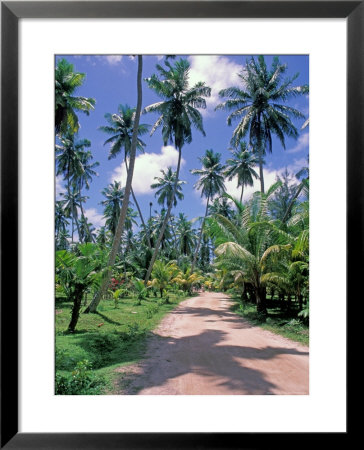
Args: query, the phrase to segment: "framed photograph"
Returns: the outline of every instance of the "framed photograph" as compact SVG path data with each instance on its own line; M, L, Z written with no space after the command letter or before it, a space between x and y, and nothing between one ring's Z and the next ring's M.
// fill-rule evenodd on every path
M363 2L335 1L246 1L1 2L1 448L246 448L278 440L285 445L297 432L303 440L335 433L337 439L348 439L347 398L347 300L359 291L360 268L353 255L363 248L363 154L363 83L364 75ZM168 91L180 74L186 98L198 95L187 108L183 132L168 115L168 106L178 95ZM152 331L166 313L157 335L148 343L148 358L139 377L140 365L127 366L144 345L138 335ZM250 158L248 174L241 178L236 169L239 158ZM69 110L62 90L72 80L76 82ZM72 147L83 170L71 169L68 150ZM246 325L250 319L264 323L268 331ZM186 363L195 376L186 377L186 369L175 362ZM130 121L127 139L119 127ZM310 343L308 352L308 313L310 320ZM137 120L139 137L133 128Z

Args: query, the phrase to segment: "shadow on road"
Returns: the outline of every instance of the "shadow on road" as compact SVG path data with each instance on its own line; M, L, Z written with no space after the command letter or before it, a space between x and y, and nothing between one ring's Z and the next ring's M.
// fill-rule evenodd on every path
M267 380L263 372L249 366L249 360L259 360L263 361L275 359L280 355L308 355L308 353L291 348L266 347L260 349L242 346L224 344L226 333L222 331L208 329L197 335L175 338L154 335L151 339L147 358L142 361L138 368L138 373L133 373L129 378L123 374L120 387L123 394L136 394L141 389L159 386L161 394L178 394L178 392L163 392L163 387L172 379L191 373L203 376L209 382L201 386L201 392L193 392L212 395L220 393L218 387L224 387L224 394L241 394L263 395L272 394L276 385ZM212 311L207 308L189 308L195 310L193 313L211 315ZM207 384L211 392L203 391ZM187 314L182 309L181 314ZM223 313L224 317L230 313Z

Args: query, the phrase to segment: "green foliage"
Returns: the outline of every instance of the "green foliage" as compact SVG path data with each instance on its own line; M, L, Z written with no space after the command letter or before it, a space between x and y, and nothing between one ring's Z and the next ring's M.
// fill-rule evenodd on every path
M102 394L105 387L105 380L103 377L97 376L93 373L91 364L86 360L82 360L77 363L76 366L70 375L63 375L59 373L56 373L55 384L55 395L98 395Z
M142 300L146 298L148 293L147 294L147 289L145 286L143 281L138 279L134 279L133 282L133 284L134 290L137 296L138 300Z
M146 309L146 314L148 318L152 318L154 314L156 314L158 312L159 308L158 304L153 303L153 304L148 305Z

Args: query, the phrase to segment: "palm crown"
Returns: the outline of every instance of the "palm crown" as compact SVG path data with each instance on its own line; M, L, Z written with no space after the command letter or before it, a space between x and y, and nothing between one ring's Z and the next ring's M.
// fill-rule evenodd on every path
M61 132L62 135L66 132L75 133L79 130L80 125L75 110L80 111L88 115L90 110L94 109L96 99L73 95L76 89L82 85L85 77L83 73L74 72L74 66L62 58L57 65L55 73L55 128L57 133Z
M144 112L156 112L160 114L151 131L152 135L157 128L162 127L162 135L165 146L168 142L174 143L177 148L181 149L184 144L192 142L192 125L204 135L205 135L202 122L202 117L197 108L206 108L206 104L205 97L211 96L211 89L202 82L197 83L191 89L189 86L189 77L190 65L187 60L181 59L172 66L167 60L165 63L167 70L160 65L155 66L161 78L154 74L149 78L146 79L148 86L156 92L156 94L164 100L144 108Z
M123 147L125 151L125 157L129 156L130 152L135 116L136 108L131 108L127 105L119 105L117 114L112 114L108 113L104 116L109 125L107 126L100 126L99 129L112 136L105 141L104 145L111 144L110 150L108 158L109 159L115 158L121 151ZM139 124L138 129L138 136L142 136L148 132L149 125L143 124ZM138 137L137 138L137 149L142 152L144 152L145 143Z
M176 181L176 172L173 172L171 167L167 167L167 171L161 170L162 176L153 178L158 181L150 186L153 189L158 189L155 194L155 197L158 197L158 203L161 205L169 205L173 197L173 205L176 206L177 204L177 199L181 201L184 197L182 190L182 185L187 183L184 181L178 179L175 195L174 194L174 185Z
M246 142L240 142L239 149L231 149L233 158L229 158L226 162L226 169L224 175L231 181L235 176L237 180L237 185L242 187L240 202L242 200L244 186L253 186L254 180L253 178L258 178L258 174L256 172L253 167L258 164L258 160L252 153L247 150Z
M308 92L308 86L292 86L293 81L298 77L298 73L292 77L284 78L287 66L280 63L278 57L274 58L271 69L268 70L263 56L259 56L257 61L252 57L247 63L244 69L239 75L243 87L230 87L219 92L219 96L228 99L215 108L231 111L227 119L228 126L238 119L238 124L233 132L231 142L235 147L248 133L249 137L249 144L253 146L253 151L257 153L259 157L261 188L264 193L263 168L263 162L262 158L266 151L272 152L272 134L276 135L285 149L285 136L297 139L299 134L291 119L304 118L303 114L298 110L284 103L289 99Z
M225 191L224 178L222 174L223 168L222 164L220 163L221 157L221 153L216 153L212 150L206 150L205 155L199 159L202 165L202 169L195 169L191 170L191 173L200 177L194 187L201 191L201 195L206 197L211 198L215 195L224 191Z

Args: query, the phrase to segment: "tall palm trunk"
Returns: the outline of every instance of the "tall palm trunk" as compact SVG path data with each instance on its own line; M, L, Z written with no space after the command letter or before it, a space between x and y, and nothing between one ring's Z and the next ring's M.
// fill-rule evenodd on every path
M240 198L240 203L242 203L243 196L244 190L244 184L243 182L242 186Z
M95 243L95 240L91 233L89 226L90 225L86 223L86 227L88 232L88 234L91 240L91 242ZM81 200L80 201L81 216L83 217L84 221L85 220L85 216L83 207L82 202ZM80 199L81 199L82 196L81 189L81 183L79 183L79 189Z
M169 219L173 203L174 203L175 195L177 188L179 177L181 158L181 146L178 146L178 161L177 166L176 177L171 198L168 207L167 212L164 219L155 247L150 264L143 284L147 285L156 259L158 254L159 248L164 235L165 230Z
M150 237L148 228L146 226L140 207L138 203L132 187L131 185L131 192L133 200L137 208L142 224L143 227L146 233L148 247L149 247L150 250L152 248L151 245ZM125 163L126 171L128 175L129 170L126 155L124 161L126 162Z
M193 261L191 269L191 274L193 273L195 265L196 265L197 258L200 247L202 237L203 233L204 226L208 211L210 197L210 193L207 198L207 201L205 213L201 227L201 228L197 245L194 255Z
M137 104L130 153L130 160L125 189L124 197L116 231L113 242L108 261L108 269L103 280L101 287L88 307L86 308L85 313L94 312L96 311L97 307L109 284L111 273L111 267L115 264L116 257L120 244L128 208L135 162L138 130L141 111L142 99L142 56L138 55L137 89Z
M263 167L263 163L262 150L260 147L258 155L259 165L259 174L261 189L261 193L265 194L264 193L264 184Z

